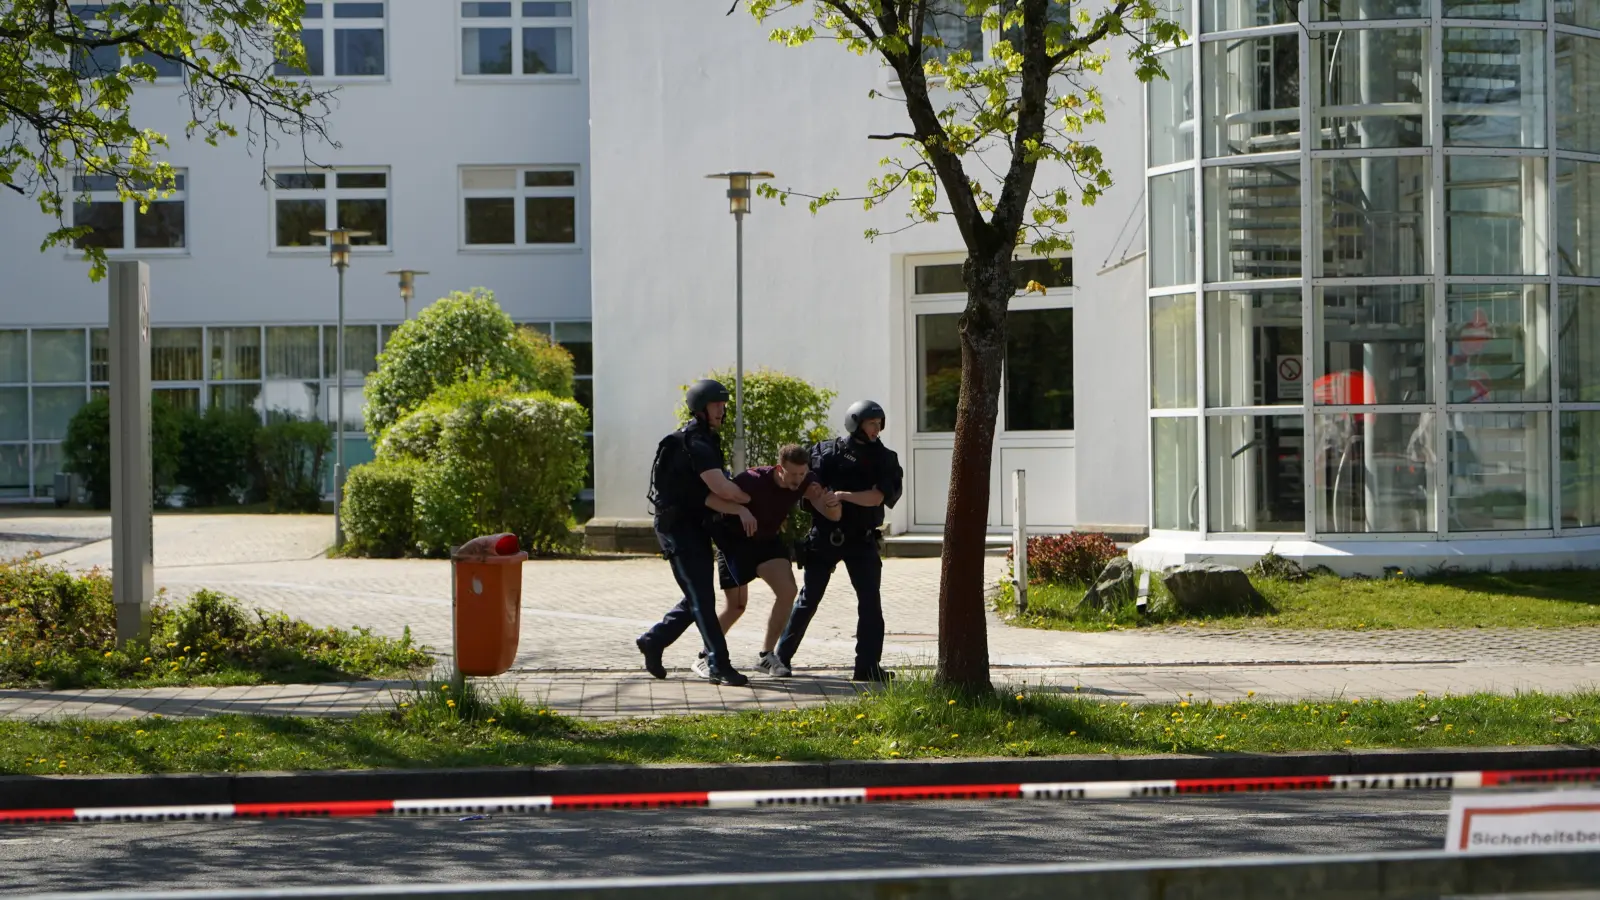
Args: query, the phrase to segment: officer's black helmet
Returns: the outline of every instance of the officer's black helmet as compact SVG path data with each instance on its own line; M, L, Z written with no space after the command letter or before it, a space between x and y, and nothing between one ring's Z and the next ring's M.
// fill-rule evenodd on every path
M844 419L844 430L847 435L854 436L860 429L863 422L874 419L879 419L886 427L887 417L884 409L877 401L867 400L862 400L850 405Z
M711 403L720 402L728 402L730 398L729 392L720 382L710 379L705 379L695 383L688 388L686 395L687 405L692 414L698 415L704 412Z

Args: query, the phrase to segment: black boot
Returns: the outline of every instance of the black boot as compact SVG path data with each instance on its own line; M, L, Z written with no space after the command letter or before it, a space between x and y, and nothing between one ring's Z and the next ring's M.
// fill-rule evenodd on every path
M663 651L648 640L646 636L641 636L636 639L636 646L644 657L644 669L656 679L664 679L668 675L663 663Z

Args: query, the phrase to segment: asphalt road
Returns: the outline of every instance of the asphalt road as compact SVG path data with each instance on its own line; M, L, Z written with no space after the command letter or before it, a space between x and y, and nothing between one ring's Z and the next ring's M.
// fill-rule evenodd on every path
M1449 798L1442 794L1234 796L1064 803L1013 801L730 810L684 810L577 812L464 821L457 818L237 821L203 823L0 826L0 892L12 892L275 886L773 872L801 870L983 865L1283 854L1441 849Z

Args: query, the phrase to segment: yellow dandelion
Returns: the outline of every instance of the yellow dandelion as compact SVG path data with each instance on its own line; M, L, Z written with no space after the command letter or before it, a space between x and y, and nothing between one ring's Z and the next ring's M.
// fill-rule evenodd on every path
M856 717L857 721L865 718L865 714L858 714Z
M899 757L901 754L897 751L891 751L890 756L893 757Z
M950 738L959 738L961 734L957 733L952 733Z
M487 723L490 724L496 723L497 719L493 717L487 718ZM712 735L712 737L716 737L716 735Z
M448 692L450 689L450 685L440 685L440 692Z
M1024 699L1024 695L1020 693L1015 695L1015 699L1020 701Z
M953 706L957 705L957 701L953 699L952 699L948 701L948 705Z
M189 645L185 645L183 649L186 653L191 651L193 647Z
M1123 701L1125 702L1121 702L1120 706L1121 708L1125 708L1129 706L1129 702Z
M853 739L853 745L857 745L861 744L859 739L855 739L854 741Z
M1191 704L1187 701L1181 701L1179 705L1180 708L1188 708Z
M144 657L141 662L147 664L153 661L151 657Z
M1449 731L1453 730L1453 725L1447 723L1444 727L1444 731Z
M1247 691L1247 697L1254 697L1256 693L1254 690L1251 690Z
M145 731L141 729L142 730L136 730L135 734L137 735L135 736L141 736L147 733Z
M113 652L109 651L104 654L104 658L110 658L113 656Z
M456 705L456 702L453 700L447 700L447 706L453 709Z
M1076 736L1077 732L1075 730L1069 732L1069 736Z

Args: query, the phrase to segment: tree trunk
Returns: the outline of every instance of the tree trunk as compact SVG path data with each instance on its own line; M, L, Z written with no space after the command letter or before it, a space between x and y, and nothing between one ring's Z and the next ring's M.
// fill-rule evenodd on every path
M1001 251L969 256L964 268L969 300L961 320L962 372L954 435L954 447L942 553L939 604L939 683L972 692L991 691L984 596L984 562L990 494L991 465L1005 343L1006 310L1013 292L1010 245Z

